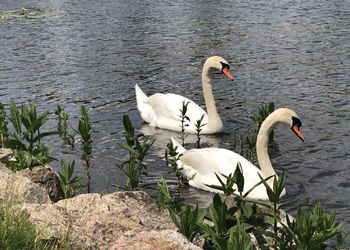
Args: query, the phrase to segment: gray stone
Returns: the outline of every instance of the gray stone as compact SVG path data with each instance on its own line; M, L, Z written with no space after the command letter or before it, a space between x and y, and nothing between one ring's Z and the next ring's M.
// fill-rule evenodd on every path
M32 169L33 170L27 169L25 169L17 172L17 174L19 174L28 178L35 183L39 184L40 186L45 188L50 198L53 202L57 202L59 200L64 198L64 194L62 190L59 178L56 172L53 171L50 167L46 166L37 166Z
M117 240L110 249L113 250L155 250L153 249L162 250L198 250L203 249L188 241L183 235L173 230L162 230L160 231L140 231L142 232L129 231Z
M47 203L51 203L50 199L45 189L38 184L34 183L29 179L16 173L14 173L2 164L0 164L0 199L5 200L11 204L34 203L40 204Z
M50 240L54 240L58 238L63 239L69 235L69 241L73 249L105 249L110 247L125 233L129 231L137 232L154 230L159 231L167 229L176 230L167 210L162 209L144 192L139 191L135 192L118 192L105 195L95 194L84 194L68 199L61 200L54 204L25 204L19 208L28 215L30 220L37 228L44 229L44 239Z

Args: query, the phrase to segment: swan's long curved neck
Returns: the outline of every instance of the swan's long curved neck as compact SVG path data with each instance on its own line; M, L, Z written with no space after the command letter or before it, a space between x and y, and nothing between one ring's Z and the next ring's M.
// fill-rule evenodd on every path
M205 101L206 106L208 115L208 123L207 125L209 129L219 131L223 128L223 124L219 115L217 111L213 94L212 89L210 74L211 74L211 68L206 65L204 65L202 75L202 82L203 94Z
M276 173L271 163L271 161L268 152L268 147L269 137L271 132L278 122L274 117L275 116L269 116L263 123L260 128L257 138L256 146L257 154L258 161L262 172L263 172L264 176L262 177L266 178L272 175L276 175ZM273 179L272 177L269 181L269 183L272 183Z

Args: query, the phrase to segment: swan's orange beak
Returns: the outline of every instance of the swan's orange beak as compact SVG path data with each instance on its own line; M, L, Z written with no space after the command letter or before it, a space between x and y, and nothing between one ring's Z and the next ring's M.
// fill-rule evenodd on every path
M299 126L297 124L293 126L292 129L295 134L303 141L304 141L304 138Z
M230 80L234 80L234 79L231 73L227 67L224 67L222 70L222 71Z

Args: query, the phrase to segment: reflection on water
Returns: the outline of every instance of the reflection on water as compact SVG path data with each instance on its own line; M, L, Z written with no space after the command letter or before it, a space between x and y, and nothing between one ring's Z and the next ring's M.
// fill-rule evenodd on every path
M181 142L181 133L176 132L168 130L160 129L149 126L145 124L138 130L143 134L147 136L151 136L155 138L154 149L159 152L160 156L164 156L164 150L166 149L167 145L170 141L170 138L173 138L180 142ZM200 135L200 139L201 147L220 147L221 143L221 138L217 136L209 135ZM197 147L197 139L198 139L196 134L184 134L184 138L186 145L190 145L193 147Z
M57 104L62 104L70 115L72 124L76 125L79 115L79 106L84 103L88 107L94 128L92 190L106 192L113 190L111 184L125 183L125 177L113 166L125 160L126 154L118 144L123 142L122 115L128 113L136 128L142 132L156 136L156 146L146 160L150 174L146 181L156 182L162 174L172 183L176 180L165 167L162 152L171 135L179 139L181 135L159 130L148 131L136 109L134 87L136 83L150 95L157 92L170 92L183 95L200 104L204 104L200 86L201 67L206 58L212 55L220 55L226 58L231 65L235 81L229 84L216 74L213 78L213 88L218 109L225 126L224 134L203 137L203 142L229 149L234 135L250 132L254 126L250 118L263 103L274 102L276 107L289 107L296 110L303 122L304 143L298 141L292 133L281 128L276 129L275 138L280 150L272 155L272 161L278 173L285 169L287 177L287 202L300 202L309 198L313 203L319 200L330 209L336 209L338 218L345 222L350 222L350 97L350 31L350 1L300 1L219 1L158 1L87 1L50 0L37 2L48 14L43 18L32 20L0 20L0 59L0 101L7 105L12 98L18 103L35 100L40 110L54 110ZM49 142L53 145L55 157L68 159L74 157L79 161L79 150L74 154L66 155L67 148L61 145L59 139L54 138ZM15 1L1 0L0 10L19 9L28 3L23 0ZM201 191L189 189L179 191L186 197L201 197ZM51 128L57 126L54 115L50 114L49 124ZM185 139L192 143L195 139L190 136ZM205 200L209 197L205 195L197 200Z

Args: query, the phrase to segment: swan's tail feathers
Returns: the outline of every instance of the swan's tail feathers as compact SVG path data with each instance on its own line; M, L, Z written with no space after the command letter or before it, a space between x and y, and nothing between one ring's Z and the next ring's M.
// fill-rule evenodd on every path
M177 148L176 150L178 154L181 154L187 150L179 143L173 138L171 138L171 141L173 144L174 149L176 146Z
M135 88L137 103L139 107L140 102L141 103L142 103L146 102L148 98L147 96L141 89L137 84L135 84Z
M142 91L140 87L136 84L135 86L136 98L137 103L137 107L140 113L143 120L149 123L155 122L154 121L156 117L152 108L147 102L148 100L148 96Z

